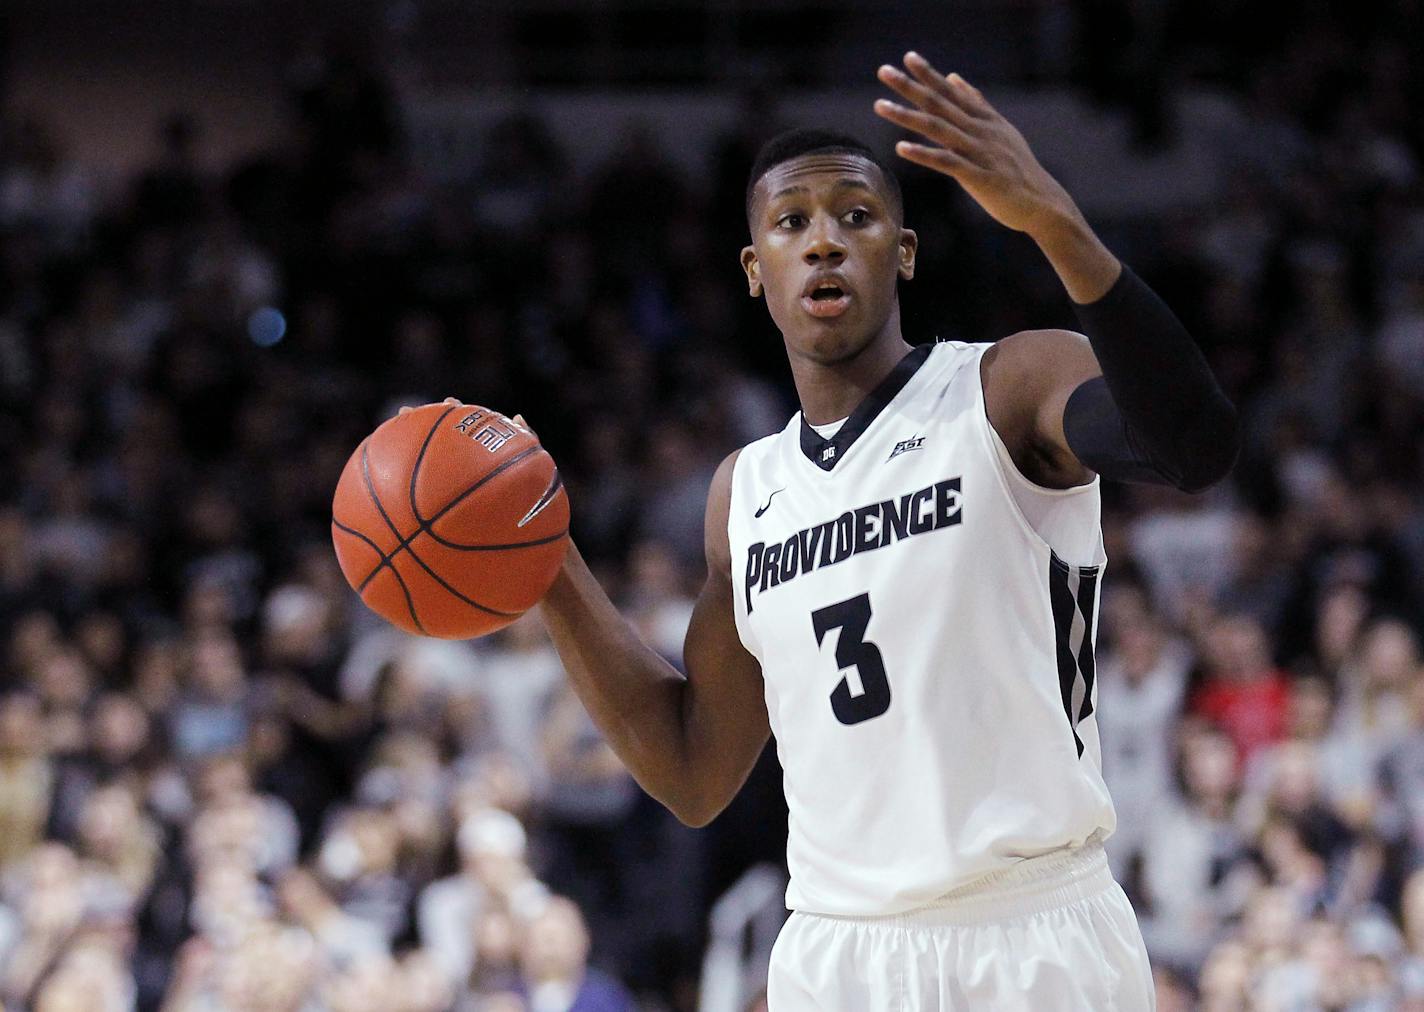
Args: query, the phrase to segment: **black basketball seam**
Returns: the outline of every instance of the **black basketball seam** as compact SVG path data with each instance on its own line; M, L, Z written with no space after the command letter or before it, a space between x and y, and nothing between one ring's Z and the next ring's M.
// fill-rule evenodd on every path
M403 539L391 553L380 565L390 565L393 573L399 575L393 564L393 558L402 550L406 551L427 573L452 595L479 610L500 617L517 617L520 613L509 613L488 607L467 597L445 582L411 547L411 542L424 531L420 528L407 539ZM369 472L368 444L363 443L360 450L363 477L367 490L383 520L397 538L402 539L399 531L385 510L376 493ZM425 632L415 614L412 604L412 615L418 626ZM492 471L480 483L494 475ZM430 522L438 518L438 514Z
M541 448L537 446L525 451L491 471L449 505L427 520L422 521L416 513L419 526L410 536L401 538L397 546L388 556L383 553L383 558L388 559L405 549L422 533L427 534L442 545L459 550L470 551L505 550L539 546L558 539L568 532L567 526L561 533L549 537L499 545L466 545L447 541L433 531L432 526L451 508L501 471ZM393 532L400 538L398 531L391 524Z
M359 450L361 454L362 472L367 491L381 516L392 532L399 538L399 534L383 507L375 491L369 475L367 450L369 441L363 441ZM393 552L391 557L384 558L372 575L381 568L388 565L401 588L406 600L413 621L422 634L427 634L414 606L413 599L403 578L391 561L394 556Z
M425 528L425 522L421 516L417 505L416 490L418 475L425 455L436 431L442 422L454 411L455 407L451 406L437 418L430 428L422 444L412 468L409 485L409 491L411 510L417 522L418 530Z
M462 500L500 473L536 452L542 451L542 447L537 445L520 453L491 471L427 521L421 521L418 512L416 516L422 525L418 533L424 532L442 546L461 551L491 551L535 547L555 541L568 534L568 526L558 533L547 537L506 544L482 545L457 543L444 538L434 531L433 525Z
M517 454L490 471L453 499L427 520L421 517L416 500L416 487L420 468L427 448L438 425L455 408L451 406L436 422L424 441L413 466L409 487L410 502L413 515L417 521L418 527L407 543L420 533L427 533L440 544L460 550L499 550L544 544L561 537L562 533L546 539L540 539L504 545L466 545L448 541L433 531L433 525L463 500L499 474L543 448L537 444Z
M433 525L448 509L443 509L421 528L435 541L445 547L461 551L493 551L535 547L556 541L566 536L569 530L568 526L553 535L514 543L490 545L475 545L458 543L445 539L433 530ZM550 487L541 497L540 502L551 501L563 485L557 466ZM529 454L528 450L509 461L498 470L515 463ZM491 471L482 481L493 478L498 471ZM414 513L414 501L412 507Z
M431 538L444 547L455 550L472 552L509 550L541 546L558 540L568 533L567 527L556 534L541 538L508 544L496 545L466 545L447 541L430 530L425 531Z
M333 517L332 524L344 532L357 537L375 550L382 560L360 584L355 587L358 594L362 594L374 577L385 566L386 556L382 549L370 538L361 532L342 523Z
M400 541L388 556L383 552L383 563L404 549L409 550L409 545L423 532L443 546L462 551L496 551L538 546L556 541L568 534L568 529L547 537L506 544L484 545L473 545L451 542L434 532L433 525L462 501L496 476L534 453L542 450L542 446L536 445L520 452L487 473L453 499L428 519L422 518L418 510L415 491L419 469L428 446L441 421L456 409L452 406L442 413L426 436L413 467L409 488L412 513L417 521L417 529L407 537L402 537L387 517L387 523ZM560 479L555 486L563 487Z
M417 521L417 529L408 537L402 537L387 517L387 523L399 539L396 548L388 555L382 553L384 563L410 545L421 533L427 533L444 546L467 551L506 550L524 547L533 547L551 542L567 534L568 528L556 535L546 538L502 545L465 545L446 541L433 531L433 525L461 501L504 470L542 448L539 444L523 451L486 474L449 503L428 520L422 519L416 506L414 495L415 478L421 460L435 428L455 407L450 407L437 421L428 434L412 471L411 494L412 512ZM363 455L363 469L366 460Z

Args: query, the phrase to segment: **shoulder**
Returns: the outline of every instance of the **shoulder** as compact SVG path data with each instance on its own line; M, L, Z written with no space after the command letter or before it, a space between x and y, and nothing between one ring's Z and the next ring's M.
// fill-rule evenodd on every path
M732 479L737 461L745 447L727 455L719 465L713 477L709 490L705 515L704 538L704 547L709 567L730 572L730 547L728 531L728 521L730 513Z
M1063 430L1063 412L1074 389L1102 372L1086 336L1064 329L1025 330L1005 337L985 352L979 370L986 414L1022 474L1039 485L1056 488L1072 487L1091 479L1086 468L1072 455Z
M743 447L733 451L722 460L715 471L709 491L708 504L708 512L711 513L714 505L719 506L725 516L730 499L732 479L737 460L748 447Z
M1086 337L1078 332L1061 329L1022 330L998 340L983 355L981 371L986 384L992 379L1006 384L1028 381L1055 373L1060 369L1076 366L1097 368L1097 362Z

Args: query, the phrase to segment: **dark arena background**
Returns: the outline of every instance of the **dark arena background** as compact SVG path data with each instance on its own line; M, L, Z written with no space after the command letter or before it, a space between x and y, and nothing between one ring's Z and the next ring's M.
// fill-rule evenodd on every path
M676 664L702 570L702 508L713 467L732 448L783 426L795 402L781 340L738 268L746 174L758 143L786 124L837 125L887 151L897 135L872 113L876 67L913 47L980 86L1075 197L1105 240L1179 312L1243 414L1244 450L1232 478L1200 497L1113 484L1103 488L1109 565L1100 628L1098 709L1106 773L1121 820L1109 856L1139 915L1166 1010L1424 1009L1424 438L1424 4L1416 0L920 0L410 0L314 4L260 0L5 0L0 12L0 998L8 1012L754 1010L783 908L786 815L772 749L732 807L706 830L687 830L635 786L573 697L537 616L469 644L408 638L368 613L339 575L328 532L332 491L351 448L398 407L453 396L527 416L567 477L577 544L649 642ZM903 165L907 219L922 237L919 276L901 288L907 337L989 341L1024 328L1075 326L1066 294L1030 240L994 225L951 181Z

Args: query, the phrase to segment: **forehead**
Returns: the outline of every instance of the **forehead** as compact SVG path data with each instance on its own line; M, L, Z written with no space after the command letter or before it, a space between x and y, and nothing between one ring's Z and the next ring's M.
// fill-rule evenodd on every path
M861 184L879 193L884 193L885 184L879 166L862 155L848 152L815 152L790 159L772 166L758 181L754 190L754 199L758 203L771 199L789 190L793 192L827 190L843 185Z

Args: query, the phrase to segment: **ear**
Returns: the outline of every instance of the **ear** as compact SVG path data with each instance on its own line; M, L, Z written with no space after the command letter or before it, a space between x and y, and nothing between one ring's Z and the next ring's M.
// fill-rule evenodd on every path
M747 277L749 293L751 297L756 298L762 296L762 284L759 274L759 265L754 246L748 245L742 249L740 257L741 265Z
M914 276L918 239L917 235L913 230L902 227L898 251L898 271L899 277L905 280L911 280Z

